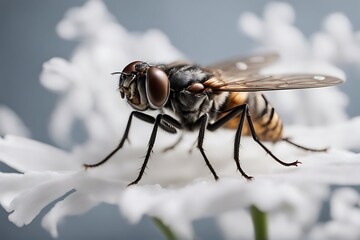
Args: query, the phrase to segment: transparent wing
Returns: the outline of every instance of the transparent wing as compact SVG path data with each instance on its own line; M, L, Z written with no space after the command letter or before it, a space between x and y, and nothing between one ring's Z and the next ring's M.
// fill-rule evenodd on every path
M247 92L278 90L296 89L315 88L325 87L332 86L339 84L344 81L335 77L323 75L305 74L283 74L281 75L255 75L245 76L241 77L235 76L224 78L222 76L218 77L214 77L210 79L203 83L207 87L211 88L215 91Z
M195 64L191 62L186 60L177 60L179 61L175 61L168 64L166 64L164 65L168 68L174 67L180 65L191 65Z
M215 71L219 73L223 76L229 76L238 75L236 76L244 75L248 75L253 74L259 71L260 69L272 64L279 59L279 55L273 52L271 53L266 53L239 58L237 58L221 62L209 66L206 68Z

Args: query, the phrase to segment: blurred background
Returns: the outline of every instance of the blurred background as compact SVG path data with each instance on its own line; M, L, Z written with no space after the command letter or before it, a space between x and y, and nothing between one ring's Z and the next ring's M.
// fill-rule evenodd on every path
M54 145L48 134L47 128L50 114L56 103L57 96L39 85L39 77L43 63L53 57L69 58L77 43L60 39L55 30L56 26L70 7L83 5L86 1L74 0L53 1L39 0L26 1L14 0L0 0L0 104L9 107L20 117L31 132L31 138ZM265 5L270 1L261 0L255 1L248 0L240 1L236 0L220 1L213 0L181 1L153 0L123 1L108 0L104 2L111 13L116 17L117 21L129 31L141 32L154 28L159 29L167 35L174 46L189 59L200 64L208 64L226 58L251 52L257 45L239 30L238 21L241 13L251 11L261 16ZM144 219L137 225L132 225L120 217L115 206L103 205L92 210L84 216L71 217L59 227L60 239L112 239L116 237L120 239L160 239L161 235L149 219ZM321 29L323 19L332 12L342 12L349 18L355 30L360 30L359 1L317 0L319 1L283 1L290 3L296 11L295 25L307 36ZM8 214L0 208L0 231L3 239L51 239L50 235L40 226L41 215L28 226L18 228L7 220ZM360 109L358 105L360 84L360 72L355 65L347 65L342 68L346 73L349 84L343 84L340 88L349 96L350 102L346 110L350 117L360 115ZM201 239L221 239L221 235L211 219L195 222L195 233ZM5 166L0 166L6 171Z

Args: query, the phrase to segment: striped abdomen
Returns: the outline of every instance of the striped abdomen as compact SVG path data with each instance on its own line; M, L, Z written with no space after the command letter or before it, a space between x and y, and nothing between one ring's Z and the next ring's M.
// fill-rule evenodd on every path
M231 92L228 97L226 105L226 109L230 109L236 106L242 105L246 103L249 105L249 111L250 111L253 123L256 133L260 140L265 141L270 141L274 142L279 141L282 137L282 131L283 127L282 122L275 110L267 100L263 94L259 93L232 92ZM231 128L237 128L240 120L240 116L237 116L228 122L224 127ZM245 121L242 132L243 135L250 135L249 127L245 118Z

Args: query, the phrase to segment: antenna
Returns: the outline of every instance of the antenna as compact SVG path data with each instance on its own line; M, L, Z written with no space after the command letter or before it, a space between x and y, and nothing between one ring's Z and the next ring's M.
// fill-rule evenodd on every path
M128 75L130 74L128 74L123 72L117 71L119 72L112 72L111 75L123 74Z

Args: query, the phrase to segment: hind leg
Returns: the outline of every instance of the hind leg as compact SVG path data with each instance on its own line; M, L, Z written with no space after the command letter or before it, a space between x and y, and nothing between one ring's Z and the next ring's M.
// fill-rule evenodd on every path
M288 138L285 138L281 139L281 140L286 142L296 147L306 151L317 152L325 152L329 149L327 148L317 149L305 147L293 142Z

